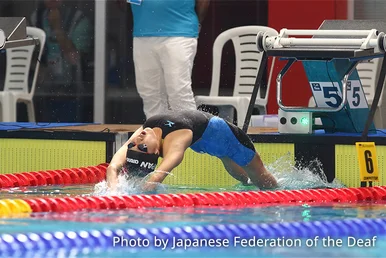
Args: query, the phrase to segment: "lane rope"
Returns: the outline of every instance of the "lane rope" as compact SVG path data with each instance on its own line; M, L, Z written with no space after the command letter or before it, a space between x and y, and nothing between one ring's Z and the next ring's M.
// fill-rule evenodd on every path
M105 179L106 173L107 163L103 163L96 166L83 167L79 168L74 168L54 170L36 171L18 173L10 174L0 174L0 188L20 187L27 186L63 185L88 184L101 182Z
M281 239L284 241L290 239L311 239L327 237L333 238L354 237L370 237L386 235L386 218L367 218L363 219L354 219L315 221L309 222L289 222L253 224L226 224L173 227L127 229L76 231L32 233L4 234L0 235L0 256L5 257L9 257L16 253L21 254L25 252L34 252L64 249L68 251L73 249L78 250L101 248L104 249L112 248L115 244L124 239L137 245L122 245L122 247L137 248L141 249L158 248L156 241L161 239L166 242L165 248L171 248L174 241L179 240L184 241L185 245L194 241L206 239L207 240L214 239L224 245L226 241L233 247L243 239L247 240L251 239L254 241L260 239ZM142 246L138 245L141 240Z
M159 207L182 207L205 206L249 206L247 205L259 206L279 204L281 205L292 204L301 204L308 203L312 204L325 203L341 203L378 202L386 200L386 186L375 186L377 187L355 188L325 189L295 190L268 191L228 192L217 192L174 194L131 195L125 196L99 196L77 197L46 197L26 199L24 200L31 208L32 212L67 212L85 210L113 210L143 208L150 207L154 208Z

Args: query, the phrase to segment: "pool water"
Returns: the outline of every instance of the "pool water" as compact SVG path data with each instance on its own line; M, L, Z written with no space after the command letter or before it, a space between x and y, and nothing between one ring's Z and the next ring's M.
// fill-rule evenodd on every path
M276 190L289 190L306 189L329 188L337 188L346 187L339 181L328 182L323 172L317 165L313 165L313 169L304 168L300 169L293 167L288 160L284 157L274 163L269 165L268 168L278 181L279 186ZM18 198L68 196L99 196L112 195L109 190L105 181L95 184L56 186L40 186L18 187L7 189L0 189L0 195L2 199L9 198ZM247 186L240 184L236 184L232 186L221 187L215 186L201 186L201 187L186 185L167 185L159 184L155 193L183 193L208 192L243 191L260 190L253 186ZM125 177L124 175L119 177L118 191L115 195L124 195L141 194L141 185L144 181Z
M333 203L335 204L311 205L306 204L300 205L286 205L262 207L253 206L245 207L227 207L147 208L138 209L56 213L34 213L26 218L14 218L0 219L0 234L13 234L31 232L35 233L44 232L119 229L131 229L173 227L203 225L291 222L330 220L339 220L353 218L379 218L386 217L386 203L373 203L347 204ZM188 248L187 250L150 248L140 249L126 246L122 247L118 245L105 249L63 250L50 253L29 253L15 254L7 257L147 257L202 257L204 252L204 257L338 257L382 257L386 246L386 238L378 236L375 247L350 247L344 244L340 247L328 247L318 246L306 247L302 239L303 246L291 247L286 246L278 247L253 247L195 248Z
M115 210L57 213L53 212L45 213L33 213L27 218L14 218L0 219L0 233L12 233L56 231L75 230L110 229L137 228L146 227L161 227L165 226L169 227L198 225L221 224L266 223L306 221L331 220L353 218L377 218L386 217L386 203L343 204L335 203L334 204L314 205L312 206L307 204L295 206L286 206L282 205L278 206L260 207L178 207L156 208L147 208L120 210Z
M257 258L297 258L302 257L306 258L311 257L316 258L337 257L335 258L350 257L360 258L375 257L384 257L384 251L386 247L386 238L379 238L375 247L368 248L354 247L325 247L321 246L313 247L296 247L291 248L287 247L268 248L217 248L201 250L200 248L184 250L155 250L145 249L137 250L117 247L105 250L98 249L78 251L74 250L63 250L51 252L31 253L25 253L11 257L21 257L25 258L32 257L55 257L66 258L70 257L93 258L116 258L120 257L147 258L168 258L172 257L181 258L211 257L216 258Z

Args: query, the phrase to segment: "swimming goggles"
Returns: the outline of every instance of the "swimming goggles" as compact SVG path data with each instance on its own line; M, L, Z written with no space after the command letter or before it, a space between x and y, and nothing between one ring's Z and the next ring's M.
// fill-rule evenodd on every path
M147 145L145 144L140 144L137 146L139 150L146 153L148 152ZM132 142L128 144L128 149L130 149L136 146L137 145L133 142Z

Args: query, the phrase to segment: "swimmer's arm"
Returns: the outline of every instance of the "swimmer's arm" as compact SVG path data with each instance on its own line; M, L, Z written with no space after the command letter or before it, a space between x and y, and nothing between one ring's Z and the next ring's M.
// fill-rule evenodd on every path
M166 142L166 145L164 142L164 156L162 161L156 171L150 176L145 185L144 188L145 191L153 191L157 187L157 183L162 183L168 174L169 173L182 162L186 150L190 145L192 138L192 134L185 134L180 136L171 143Z
M182 162L184 155L184 151L173 151L169 155L164 157L161 163L157 169L148 179L144 186L144 190L147 191L154 191L157 186L158 183L162 183L168 174L170 172Z
M143 129L143 127L140 127L135 131L129 139L114 155L106 171L106 180L109 188L113 190L115 190L116 186L118 182L118 176L119 172L125 164L126 162L127 145L137 136L138 136Z

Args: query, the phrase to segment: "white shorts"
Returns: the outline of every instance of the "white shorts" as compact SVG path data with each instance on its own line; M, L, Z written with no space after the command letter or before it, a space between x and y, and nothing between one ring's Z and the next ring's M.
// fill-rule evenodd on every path
M177 110L196 109L196 105L191 85L191 80L193 64L197 48L197 38L177 37L134 37L133 46L133 55L135 67L136 85L138 92L142 99L144 106L144 112L147 118L151 117L157 114L165 113L168 109Z

